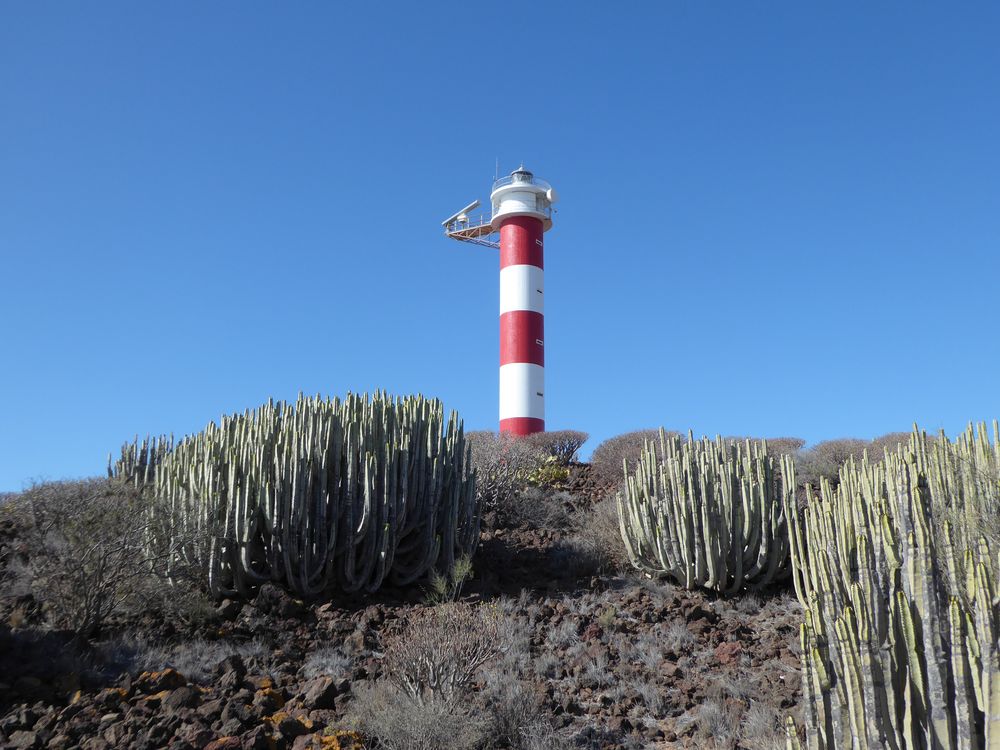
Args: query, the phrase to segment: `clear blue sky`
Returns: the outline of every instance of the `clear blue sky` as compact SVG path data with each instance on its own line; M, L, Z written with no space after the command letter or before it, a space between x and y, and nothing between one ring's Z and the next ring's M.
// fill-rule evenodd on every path
M498 260L494 252L443 238L439 221L474 197L487 198L497 157L507 173L522 161L562 195L555 227L546 238L547 425L589 431L592 441L644 426L802 438L867 437L920 424L953 432L969 421L1000 416L1000 247L1000 7L995 3L377 3L10 3L0 9L0 386L0 490L18 490L28 480L100 473L107 453L135 433L190 433L226 413L302 392L334 394L379 388L439 396L473 429L496 428Z

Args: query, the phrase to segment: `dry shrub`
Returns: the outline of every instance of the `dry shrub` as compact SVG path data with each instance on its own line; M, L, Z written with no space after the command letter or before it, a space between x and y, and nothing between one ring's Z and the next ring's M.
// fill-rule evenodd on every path
M646 442L659 443L659 429L647 429L630 432L604 440L593 452L590 461L595 478L604 485L615 486L624 480L623 462L627 462L630 469L637 463ZM675 431L665 431L668 437L682 435Z
M307 680L323 675L338 677L347 673L351 669L352 660L343 653L340 647L330 646L323 646L312 651L308 654L301 668L301 673Z
M495 512L508 504L516 494L526 487L528 476L544 463L544 454L534 445L528 441L505 434L486 431L476 431L466 434L466 440L469 446L472 466L476 471L476 490L483 512Z
M849 458L860 460L869 444L865 440L854 438L842 438L819 442L810 448L810 452L839 466L845 464Z
M769 453L776 456L787 454L796 454L806 443L805 439L794 437L777 437L775 438L766 438L766 442Z
M616 501L611 497L593 505L579 514L573 526L573 532L565 539L556 544L553 553L557 558L562 568L575 577L605 573L612 573L627 570L630 566L621 533Z
M608 498L595 504L583 513L579 521L576 537L592 550L593 554L598 561L600 572L616 572L628 569L629 563L621 533L617 504L614 498Z
M794 437L784 437L766 438L733 436L729 436L722 439L729 444L736 443L742 444L749 440L752 443L766 443L768 454L778 456L785 454L796 454L806 443L805 439Z
M233 655L238 656L251 671L266 674L270 673L276 665L271 645L261 637L242 642L231 640L209 640L202 638L186 638L171 644L138 632L120 634L95 644L95 650L105 665L116 669L116 675L123 671L134 674L144 671L158 671L171 667L195 683L210 684L216 677L216 668L221 661Z
M562 531L570 528L574 521L573 509L580 500L571 494L563 491L551 492L538 487L528 487L514 497L504 510L503 519L506 523L513 525L525 525L532 528Z
M786 746L784 729L781 722L782 715L775 707L751 700L750 707L744 714L741 726L741 745L751 750L778 750Z
M561 465L567 465L575 459L579 450L589 438L588 432L570 430L555 431L535 433L524 438L529 444L534 446L545 456L555 458Z
M850 457L859 461L869 446L869 441L853 438L843 438L824 441L798 453L794 458L796 478L799 485L807 485L818 486L820 478L836 479L840 469Z
M736 704L718 699L707 699L700 706L696 717L697 727L696 736L709 747L729 750L735 745L740 733L740 709Z
M404 631L386 640L383 662L388 681L415 703L421 705L433 702L450 702L460 698L467 692L478 671L487 664L501 657L511 648L513 637L510 623L497 607L484 605L477 607L454 603L426 609L416 614Z
M655 716L662 714L666 701L663 692L654 680L646 679L634 678L628 682L628 687L638 695L640 699L652 715Z
M905 446L909 444L912 433L908 432L893 432L874 438L871 442L868 449L869 459L873 461L879 461L883 460L886 453L895 453L900 446Z
M515 625L499 606L480 605L476 607L454 603L418 611L403 631L387 637L384 643L383 670L385 677L372 687L359 690L353 705L354 718L364 732L375 740L376 747L392 750L407 748L479 748L498 731L515 735L519 733L515 713L530 705L530 696L514 688L500 686L508 680L485 679L487 688L480 700L473 700L472 690L474 681L484 668L498 662L514 648L517 638Z
M474 698L474 704L489 718L491 747L508 747L512 750L562 750L571 747L566 738L553 729L543 709L544 691L528 677L538 673L531 656L533 629L528 618L521 615L528 602L527 592L523 592L519 600L502 599L497 606L507 619L511 636L511 646L500 660L482 670L478 680L480 687Z
M71 629L84 638L94 635L108 616L125 608L127 600L140 594L141 585L154 569L155 562L144 548L143 537L147 525L144 497L130 485L111 480L92 479L35 484L14 501L23 507L27 523L23 531L30 555L22 571L35 597L43 603L54 626Z
M528 750L537 747L549 748L563 746L560 739L542 713L542 696L537 687L520 678L517 673L506 669L498 669L484 672L484 685L477 698L489 718L490 736L496 744L506 747Z
M484 746L490 727L488 719L471 706L447 702L416 703L385 680L374 684L356 688L352 706L353 720L367 737L371 738L373 747L382 750L439 750L444 747L459 750L475 750Z
M30 553L21 570L21 578L44 608L53 626L73 630L79 637L88 638L96 634L108 617L117 614L170 617L190 624L203 622L216 616L213 607L196 585L193 575L168 582L163 572L175 548L149 548L147 531L155 520L147 496L127 482L113 478L37 483L14 500L23 519L23 535Z

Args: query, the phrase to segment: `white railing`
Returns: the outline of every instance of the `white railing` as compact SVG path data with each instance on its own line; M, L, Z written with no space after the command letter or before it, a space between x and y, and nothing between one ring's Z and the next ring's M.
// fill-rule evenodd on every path
M448 234L458 231L473 229L485 226L490 225L492 220L492 216L484 213L476 217L463 219L457 218L445 226L445 233Z

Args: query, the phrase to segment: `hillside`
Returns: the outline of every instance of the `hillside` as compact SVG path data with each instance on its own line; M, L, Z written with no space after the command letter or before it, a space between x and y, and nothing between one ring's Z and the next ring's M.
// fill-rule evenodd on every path
M461 602L495 604L510 646L476 673L459 722L400 702L380 687L402 632L420 633L425 644L447 636L420 589L384 588L372 596L342 596L305 602L267 584L251 602L191 605L181 615L114 618L91 644L75 647L68 632L44 632L38 604L29 592L13 587L11 573L31 555L10 512L0 528L4 586L0 612L0 727L7 746L31 748L254 748L361 747L373 725L405 746L436 746L435 732L447 731L447 747L601 748L708 747L766 750L785 746L781 723L788 714L799 718L800 672L798 646L799 605L786 588L727 600L625 572L601 572L602 562L579 543L579 528L608 489L593 479L589 464L574 464L568 481L528 492L518 512L486 518L471 576L462 589Z

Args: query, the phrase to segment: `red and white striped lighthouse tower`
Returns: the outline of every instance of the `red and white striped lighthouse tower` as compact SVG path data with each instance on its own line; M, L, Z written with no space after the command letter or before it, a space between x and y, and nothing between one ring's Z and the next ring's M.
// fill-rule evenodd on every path
M491 193L492 212L489 219L470 220L466 213L480 205L476 201L445 222L446 234L457 239L500 249L500 330L499 431L519 436L545 431L544 342L544 232L552 227L552 205L557 199L554 189L521 166L510 175L495 182Z

